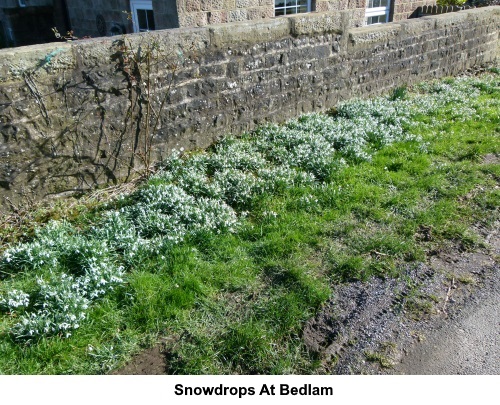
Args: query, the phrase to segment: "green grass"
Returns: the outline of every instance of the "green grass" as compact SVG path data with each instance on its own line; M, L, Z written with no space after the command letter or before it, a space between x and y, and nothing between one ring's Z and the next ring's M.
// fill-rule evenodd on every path
M499 89L484 85L476 102L478 116L460 122L451 106L435 113L438 118L431 127L429 117L421 117L422 125L413 129L426 143L426 153L422 149L422 142L413 141L394 144L380 149L369 162L354 162L330 175L322 187L288 188L273 196L264 195L253 203L247 220L237 234L202 234L148 259L129 273L126 284L95 304L86 322L67 339L56 336L27 345L14 341L8 331L16 319L8 314L0 314L0 374L82 374L105 373L121 365L132 355L163 337L168 337L168 372L176 374L267 374L316 373L319 363L314 354L308 352L301 339L302 328L328 298L333 285L375 277L399 277L402 263L426 260L426 253L452 245L475 250L481 243L480 237L472 232L470 226L478 222L490 227L498 217L500 168L498 162L483 164L484 155L500 154ZM25 287L34 281L27 272L15 278L1 281L0 289ZM386 366L385 359L376 353L366 353L367 359ZM82 217L75 216L77 223L84 225L93 221L85 208ZM427 312L427 302L415 301L415 313ZM409 90L401 89L394 93L394 99L407 97ZM274 211L276 216L265 214Z

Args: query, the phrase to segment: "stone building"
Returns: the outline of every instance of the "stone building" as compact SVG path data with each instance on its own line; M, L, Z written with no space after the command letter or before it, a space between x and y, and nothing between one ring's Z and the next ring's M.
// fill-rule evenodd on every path
M427 4L434 4L436 0L0 0L0 48L33 44L54 41L52 27L57 27L62 34L71 29L77 37L89 36L94 37L117 35L134 32L182 27L197 27L213 24L269 18L300 13L340 10L353 10L353 19L356 25L366 25L396 21L410 17L417 7Z
M39 43L54 41L54 34L51 28L57 26L66 31L69 27L69 20L66 11L66 0L0 0L0 48L15 46L29 45Z
M196 27L221 23L252 20L316 11L353 10L356 25L367 25L402 20L410 17L418 7L427 4L434 4L436 0L67 0L67 9L72 29L76 36L104 36L143 31L182 27Z

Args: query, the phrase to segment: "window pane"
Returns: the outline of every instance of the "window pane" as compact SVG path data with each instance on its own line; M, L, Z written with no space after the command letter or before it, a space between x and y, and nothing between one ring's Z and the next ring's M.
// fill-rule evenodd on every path
M368 17L367 20L367 25L376 24L386 23L387 19L386 15L384 13L383 15L373 16Z
M139 26L139 30L147 30L148 28L147 23L147 19L146 10L139 10L138 8L137 13L138 24Z
M275 16L290 15L301 13L305 13L310 11L310 4L311 0L274 0Z
M154 14L152 10L147 10L147 17L148 29L151 30L155 30Z

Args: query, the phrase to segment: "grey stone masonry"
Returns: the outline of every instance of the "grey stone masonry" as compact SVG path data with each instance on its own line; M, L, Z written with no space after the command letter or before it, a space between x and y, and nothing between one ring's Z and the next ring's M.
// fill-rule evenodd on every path
M137 175L150 153L152 160L159 161L175 149L205 148L227 133L240 134L266 122L282 122L303 113L327 110L346 98L380 95L400 86L459 73L469 68L498 61L499 53L500 6L495 6L366 27L355 27L356 18L351 10L297 15L291 17L215 25L197 28L182 28L117 38L103 38L0 50L0 208L4 213L12 206L54 196L62 196L129 179ZM143 63L138 67L132 62L140 57ZM146 136L148 129L154 129L150 137ZM146 57L149 48L151 57Z

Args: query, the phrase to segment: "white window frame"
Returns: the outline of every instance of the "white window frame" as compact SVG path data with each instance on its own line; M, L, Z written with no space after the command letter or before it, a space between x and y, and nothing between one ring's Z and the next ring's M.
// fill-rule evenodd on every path
M24 0L18 0L19 7L26 7L27 5L26 6L26 1Z
M279 15L279 17L289 15L299 14L300 12L295 13L291 14L286 14L286 10L295 8L297 10L299 6L297 6L297 4L298 0L295 1L295 6L286 6L286 4L287 0L283 0L284 2L284 6L282 7L276 7L276 2L274 6L275 14L276 17L276 10L282 10L284 11L284 15ZM304 12L311 12L312 6L312 0L307 0L307 11Z
M130 0L130 7L132 16L133 28L135 33L142 32L144 32L147 30L143 30L141 31L139 28L139 23L137 11L140 10L149 10L153 11L152 0Z
M368 25L368 21L369 17L384 16L385 14L385 22L389 22L389 16L391 4L391 0L387 0L387 5L382 7L369 7L369 4L370 0L367 0L366 8L365 13L365 25ZM373 24L369 24L371 25L382 24L380 23L375 23Z

